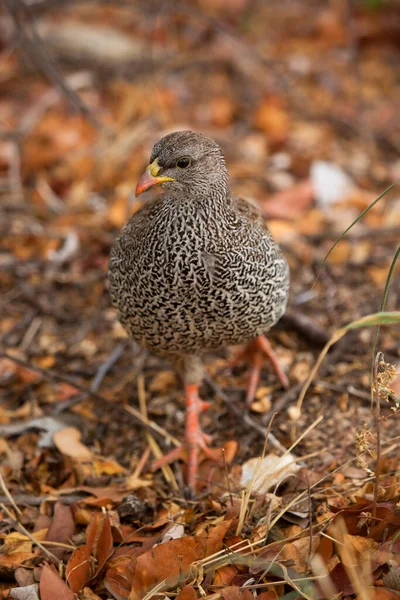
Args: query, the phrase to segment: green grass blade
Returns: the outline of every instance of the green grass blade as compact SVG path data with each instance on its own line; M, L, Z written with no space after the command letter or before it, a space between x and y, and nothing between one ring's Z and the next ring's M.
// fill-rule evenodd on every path
M397 261L400 255L400 246L399 246L392 261L388 274L385 284L384 293L382 298L381 307L381 312L383 312L385 308L388 292L389 287L393 272Z
M324 258L313 285L318 281L321 272L325 265L328 258L338 244L344 237L353 226L359 222L368 211L388 193L396 186L400 183L400 178L388 187L366 208L359 215L346 229L337 239L332 246Z
M400 255L400 246L399 246L394 256L386 279L384 291L381 303L381 311L383 312L385 308L389 288L392 276L398 259ZM371 353L371 384L372 386L374 364L376 351L380 330L380 325L376 326L376 330Z
M343 327L343 330L346 331L363 327L374 326L386 325L400 323L400 311L394 311L392 312L379 312L367 315L357 320L350 323Z

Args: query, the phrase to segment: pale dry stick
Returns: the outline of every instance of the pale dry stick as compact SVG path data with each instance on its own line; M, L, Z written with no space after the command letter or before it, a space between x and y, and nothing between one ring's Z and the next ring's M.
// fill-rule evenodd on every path
M260 581L264 579L268 574L273 566L276 564L278 559L284 548L283 544L282 546L275 555L269 563L267 567L263 572L258 575L258 580Z
M147 446L144 451L143 454L139 460L134 471L132 475L133 478L139 478L142 471L150 455L151 449Z
M330 577L325 563L319 554L315 554L312 558L310 564L312 572L317 576L321 577L319 584L323 593L326 598L334 598L337 592Z
M321 530L320 535L330 540L336 544L342 544L344 543L335 538L329 535L324 532L323 533Z
M8 517L12 520L14 528L18 531L18 530L28 537L32 543L39 547L47 556L59 566L62 565L62 561L59 559L42 545L42 543L35 539L33 535L21 524L18 522L4 504L0 504L0 508L6 513Z
M279 565L283 571L284 572L284 576L286 576L286 582L294 589L303 597L307 600L315 600L307 594L306 594L295 584L293 579L289 577L288 571L286 567L286 566L281 563L279 563ZM305 581L309 581L310 579L305 577Z
M166 587L167 579L164 579L147 592L147 594L141 599L144 600L149 600L154 597L157 593L163 591L163 588ZM164 593L163 596L165 596Z
M141 413L145 421L148 421L146 401L146 397L144 379L144 377L141 373L138 377L137 384L139 403ZM176 491L180 490L177 483L173 472L170 466L167 464L161 467L162 472L166 481ZM155 439L150 432L146 432L146 436L147 442L156 460L162 458L163 454Z
M241 533L244 523L250 499L251 494L255 481L256 476L260 468L262 462L265 456L266 451L269 437L269 433L274 419L276 414L275 412L271 418L268 425L267 432L265 439L262 453L258 460L255 468L253 472L251 480L246 490L243 500L241 504L236 533L237 537Z
M33 341L40 328L42 324L42 317L36 316L32 320L27 330L24 335L22 340L19 346L19 350L22 352L26 352Z
M222 452L224 465L225 474L230 501L231 506L233 506L233 499L231 487L229 477L228 465L227 464L225 448L221 448Z
M313 544L312 527L312 510L311 489L308 475L306 474L307 489L308 497L309 519L309 528L310 532L309 543L309 550L307 559L306 563L308 569L310 565L310 561L312 557Z
M11 504L18 515L18 516L22 516L22 511L19 509L7 487L4 481L2 474L0 472L0 484L2 488L4 493L8 499L10 503Z
M380 423L381 418L380 414L380 394L378 378L379 367L381 362L384 361L384 356L382 352L378 352L374 361L373 370L372 387L371 385L372 393L371 400L375 402L375 416L376 438L376 457L375 480L373 504L372 514L373 518L376 518L379 495L379 486L381 466L381 446Z
M23 199L24 195L24 190L22 181L21 170L21 153L19 140L15 139L12 150L9 162L8 176L10 189L12 197L16 200Z
M93 392L87 387L77 382L72 378L68 376L56 373L51 370L42 368L32 364L29 362L13 355L7 352L0 352L0 358L6 358L34 372L42 374L45 378L54 381L61 381L67 383L83 393L99 401L108 406L112 405L109 399L97 392ZM181 445L178 440L155 422L149 419L145 420L140 412L133 407L129 406L121 406L117 404L115 408L123 410L132 416L147 428L152 430L169 441L176 446Z
M123 409L130 414L140 421L145 425L163 437L177 447L181 445L179 441L175 437L170 434L163 428L153 421L149 419L145 420L140 412L131 406L124 406Z
M264 544L265 539L263 538L255 542L251 543L247 541L247 546L244 548L238 548L243 542L243 540L229 547L229 552L225 549L222 550L200 561L204 569L214 570L229 564L229 560L227 561L232 554L239 557L238 562L245 564L249 564L244 560L250 557L255 558L254 553L262 552L279 544L286 544L301 538L304 537L304 533L301 532L283 540L279 540L272 542L267 546L264 545L257 548L254 547ZM330 517L313 526L316 530L328 524L331 521L332 517ZM243 554L243 550L249 550L248 554ZM240 554L238 555L234 552L235 548Z
M282 580L271 581L267 581L260 584L255 584L246 586L246 589L252 590L279 585L287 584L289 582L283 578ZM202 600L222 600L223 598L222 592L216 592L216 593L208 595L202 598ZM317 581L322 578L319 576L315 576L313 577L303 577L290 580L293 582L298 582Z
M201 562L204 568L209 567L214 563L226 559L226 550L223 549L204 559ZM278 514L270 525L271 528L283 515L288 509L302 499L305 495L307 491L303 491L291 500ZM335 470L325 475L311 486L311 490L316 487L331 476L338 472L343 468L348 466L356 461L358 457L354 457L343 464L338 466ZM262 539L248 544L245 550L251 550L265 541L263 537ZM400 439L400 436L396 436L385 441L382 445L386 445ZM331 517L313 526L316 528L320 528L331 520ZM242 540L229 547L230 553L241 545L243 541ZM293 541L299 538L298 534L297 534L285 540L286 543ZM268 545L269 549L272 546L283 542L279 540ZM265 546L255 549L256 552L265 550ZM391 449L398 447L395 445L391 445ZM248 556L250 554L244 555L242 554L243 557ZM317 489L316 493L320 493Z
M330 340L326 343L319 356L306 381L303 386L296 404L298 415L300 417L302 405L304 399L309 387L317 372L320 366L332 345L338 341L344 336L347 331L343 331L343 329L340 329L335 332Z
M360 600L372 600L368 587L373 585L371 573L367 574L363 569L362 579L360 575L360 570L356 567L357 561L354 551L351 545L344 542L344 537L348 532L343 519L338 519L335 524L332 525L333 532L337 538L341 538L342 544L338 548L338 552L344 565L350 580Z
M287 453L291 451L300 441L306 435L320 423L323 418L322 414L321 416L316 419L306 430L290 447L286 452ZM288 508L289 508L304 496L305 492L301 492L297 497L293 498L291 502L279 512L277 517L273 520L270 526L271 527L284 515ZM203 565L213 561L215 556L215 559L222 554L225 554L225 550L222 550L209 557L203 560ZM263 537L262 539L254 542L248 546L249 549L255 546L259 545L265 541ZM314 487L325 479L332 475L332 473L330 473L310 487ZM229 547L232 551L236 545ZM348 462L352 462L356 459L352 459ZM337 468L338 471L343 465ZM345 463L346 466L349 463ZM268 439L268 436L265 438Z
M76 551L76 546L74 546L67 544L59 542L43 540L41 542L42 545L46 546L63 548L74 551L75 549Z

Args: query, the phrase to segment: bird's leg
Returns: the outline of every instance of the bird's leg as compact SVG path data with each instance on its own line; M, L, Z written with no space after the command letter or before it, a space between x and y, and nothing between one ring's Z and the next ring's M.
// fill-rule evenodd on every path
M176 448L153 464L153 470L181 458L186 458L187 466L187 483L192 490L195 490L196 479L199 461L199 452L200 450L210 459L219 461L221 457L220 451L214 451L207 446L211 441L211 437L203 432L200 425L199 417L202 412L210 407L211 403L202 401L199 396L198 392L203 376L203 368L200 358L195 356L188 356L183 359L183 363L185 375L185 395L186 417L184 445Z
M253 402L259 381L262 364L266 358L270 361L283 387L287 388L289 384L288 378L281 368L278 359L269 342L265 336L260 335L249 342L245 348L234 360L230 365L235 366L239 361L244 360L250 362L251 367L249 383L246 399L246 403L249 405Z

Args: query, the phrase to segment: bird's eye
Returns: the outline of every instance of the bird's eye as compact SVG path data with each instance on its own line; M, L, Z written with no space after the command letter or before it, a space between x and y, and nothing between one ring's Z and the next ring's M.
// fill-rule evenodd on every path
M179 168L187 168L191 163L191 159L188 157L183 157L177 160L176 166Z

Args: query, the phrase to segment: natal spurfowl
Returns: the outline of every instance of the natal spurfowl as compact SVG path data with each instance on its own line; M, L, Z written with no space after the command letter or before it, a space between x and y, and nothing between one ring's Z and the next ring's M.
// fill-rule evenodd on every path
M112 248L109 267L110 291L113 304L118 310L121 322L131 337L150 352L167 358L183 374L187 413L184 445L157 462L157 466L175 459L186 452L188 468L187 478L190 488L195 488L199 449L209 454L208 437L199 427L199 413L208 406L199 399L198 390L203 378L202 350L249 342L246 353L252 360L253 369L248 394L248 402L253 399L262 362L266 356L271 360L283 385L287 385L287 378L280 368L264 334L278 321L285 311L289 288L289 268L263 217L254 205L232 195L228 185L228 174L223 154L217 142L200 134L189 131L178 131L164 137L154 145L148 166L137 185L137 195L156 185L163 185L165 194L149 200L128 221Z

